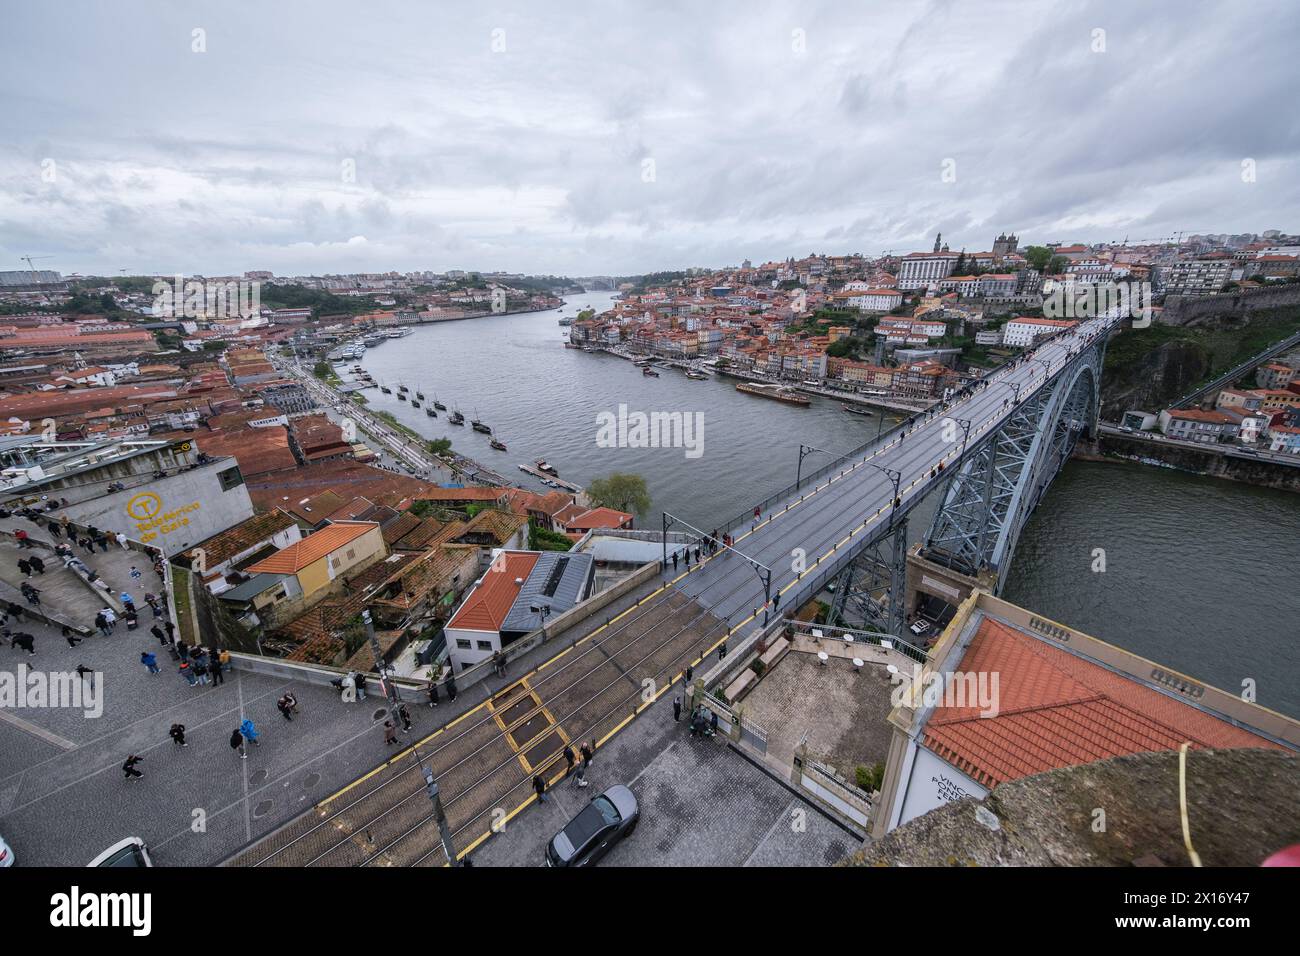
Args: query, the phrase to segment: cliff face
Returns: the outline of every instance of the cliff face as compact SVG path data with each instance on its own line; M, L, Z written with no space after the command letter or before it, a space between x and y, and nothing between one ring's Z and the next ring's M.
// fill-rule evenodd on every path
M1200 343L1184 340L1165 341L1132 362L1112 362L1108 356L1102 384L1102 418L1118 421L1127 409L1161 410L1209 376L1211 369L1211 356Z

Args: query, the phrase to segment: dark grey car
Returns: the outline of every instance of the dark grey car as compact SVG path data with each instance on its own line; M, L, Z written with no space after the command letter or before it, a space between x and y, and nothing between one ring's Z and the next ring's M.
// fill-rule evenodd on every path
M548 843L546 851L547 866L560 867L588 866L598 861L622 838L633 832L639 819L639 808L635 797L627 786L615 785L597 796Z

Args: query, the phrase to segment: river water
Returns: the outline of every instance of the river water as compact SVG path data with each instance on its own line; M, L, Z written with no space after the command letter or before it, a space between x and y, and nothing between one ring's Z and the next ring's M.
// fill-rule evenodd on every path
M433 418L375 389L366 392L371 409L388 411L428 438L448 437L455 449L536 490L547 490L516 467L545 457L565 479L581 484L616 471L639 473L646 479L654 506L637 524L657 528L664 510L701 529L711 529L794 481L800 443L840 455L875 435L881 419L848 414L833 400L815 397L806 409L736 392L736 379L687 380L680 371L663 369L655 379L619 357L563 348L567 333L556 318L610 307L611 293L571 295L561 310L417 326L411 335L369 349L361 363L383 384L405 384L489 424L510 451L493 451L486 436ZM1260 704L1300 717L1300 596L1294 570L1300 551L1300 500L1293 495L1137 465L1072 462L1057 479L1022 534L1004 597L1221 688L1238 690L1246 679L1255 680ZM618 416L620 404L630 413L677 412L701 423L697 456L687 448L601 447L599 415ZM909 530L914 542L923 536L937 503L933 496L913 511ZM820 451L804 459L805 474L830 459ZM1091 571L1097 547L1105 551L1106 571ZM884 429L896 420L886 411Z

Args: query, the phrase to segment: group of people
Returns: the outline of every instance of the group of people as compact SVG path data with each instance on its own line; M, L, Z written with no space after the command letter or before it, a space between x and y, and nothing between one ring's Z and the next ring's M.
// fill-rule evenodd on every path
M594 756L596 741L594 737L589 743L582 743L576 755L570 743L563 748L563 756L566 762L565 778L573 777L575 786L582 789L589 785L586 775ZM536 773L533 779L533 787L539 803L545 803L548 786L545 776L541 773Z

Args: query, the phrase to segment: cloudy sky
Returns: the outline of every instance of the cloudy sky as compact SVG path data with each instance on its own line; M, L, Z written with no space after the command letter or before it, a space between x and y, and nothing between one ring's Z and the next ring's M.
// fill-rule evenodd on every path
M80 273L220 273L269 268L279 274L458 268L589 275L730 264L809 253L928 249L940 229L953 249L986 250L1000 229L1016 230L1023 242L1155 239L1183 232L1300 231L1300 112L1296 105L1300 4L1284 2L848 2L789 4L753 2L434 3L120 0L8 3L0 44L0 270L23 268L22 254L49 256L36 266Z

